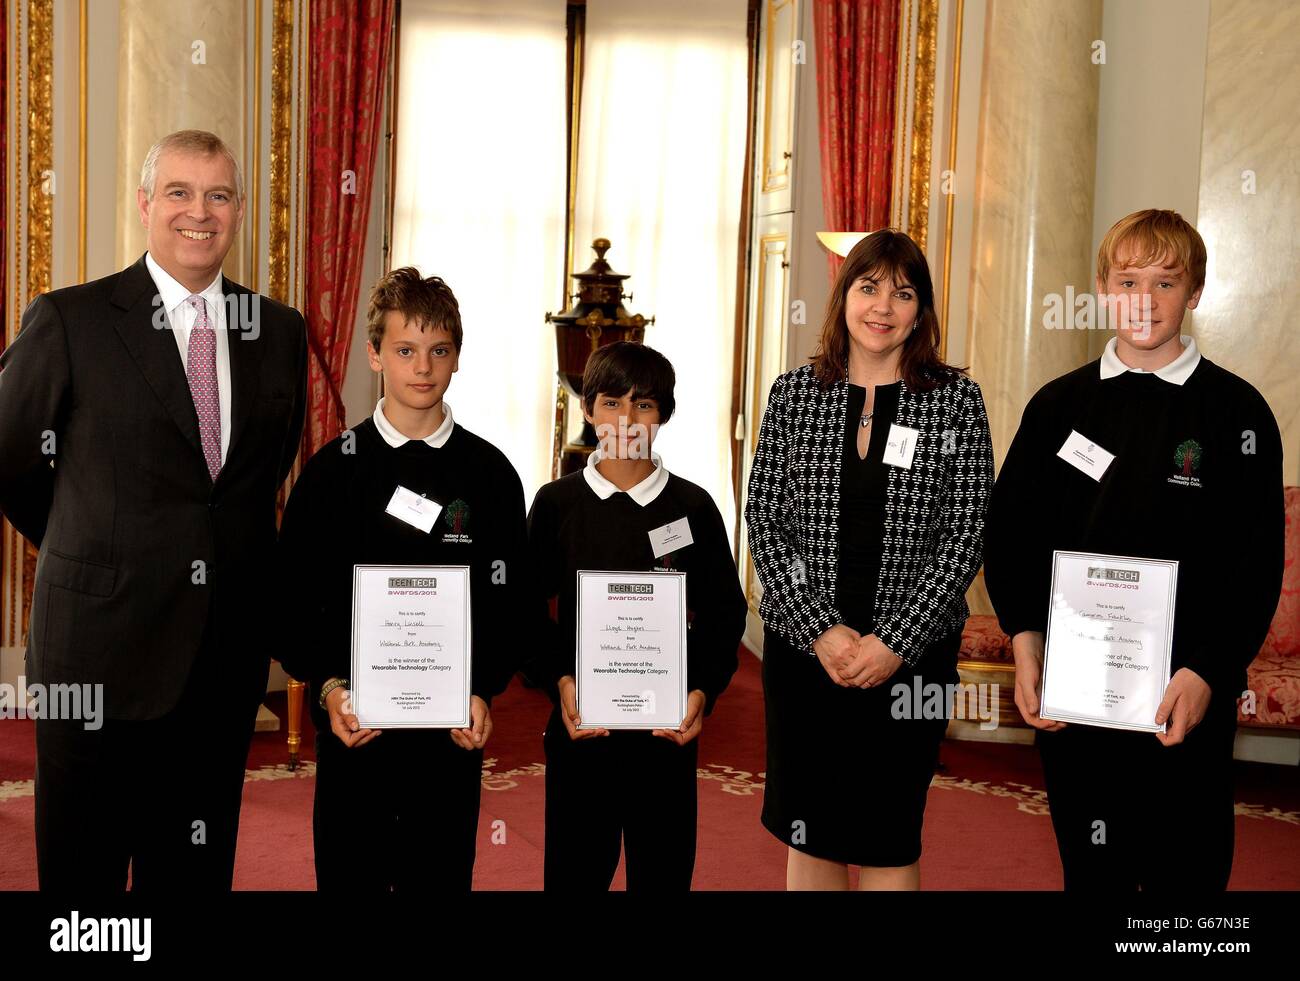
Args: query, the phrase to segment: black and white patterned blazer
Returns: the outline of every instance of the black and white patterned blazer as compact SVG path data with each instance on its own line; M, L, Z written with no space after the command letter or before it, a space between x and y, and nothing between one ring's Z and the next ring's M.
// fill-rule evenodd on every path
M901 381L895 422L920 431L911 468L888 467L884 539L875 602L875 634L907 664L915 666L933 642L962 627L969 612L964 595L982 563L984 519L995 476L986 410L978 384L964 375L927 393L914 391ZM846 619L835 606L838 559L840 467L845 439L848 387L844 380L822 389L808 364L778 376L771 388L748 486L745 514L750 552L764 590L759 611L765 625L800 650L809 651L819 634Z

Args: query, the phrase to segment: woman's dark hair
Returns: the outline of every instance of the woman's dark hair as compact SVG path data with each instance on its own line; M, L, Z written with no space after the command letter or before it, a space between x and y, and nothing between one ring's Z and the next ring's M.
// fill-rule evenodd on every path
M666 423L672 415L675 407L674 389L676 373L667 358L659 352L642 344L618 341L597 348L589 357L584 370L582 387L584 407L587 413L593 413L595 401L600 393L620 398L631 392L632 399L649 398L657 402L660 414L660 424Z
M918 325L904 341L899 368L901 377L909 389L928 392L965 371L947 364L939 356L940 333L932 282L927 262L921 250L909 236L894 229L885 229L867 235L855 245L842 264L832 289L818 347L812 358L814 375L824 388L845 379L848 362L849 338L845 314L847 293L860 277L880 278L887 276L896 284L908 283L916 293L918 304Z

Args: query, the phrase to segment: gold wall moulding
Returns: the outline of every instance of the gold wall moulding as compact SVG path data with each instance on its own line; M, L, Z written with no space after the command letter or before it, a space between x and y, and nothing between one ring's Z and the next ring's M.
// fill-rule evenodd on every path
M918 27L916 41L916 73L911 142L911 171L908 186L908 233L924 253L927 247L930 193L936 53L938 21L938 0L920 0L918 10Z

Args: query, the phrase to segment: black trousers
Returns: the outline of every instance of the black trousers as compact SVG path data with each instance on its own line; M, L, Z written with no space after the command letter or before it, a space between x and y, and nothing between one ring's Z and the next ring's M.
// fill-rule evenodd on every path
M39 886L44 891L112 892L126 889L129 869L132 890L160 892L218 892L231 890L245 767L258 705L265 690L269 659L258 672L249 668L237 679L208 633L204 640L179 704L160 719L143 721L103 719L100 729L87 729L83 720L36 720L35 824Z
M1064 889L1084 891L1224 891L1230 877L1234 847L1234 811L1232 756L1236 722L1235 701L1213 702L1201 723L1179 745L1165 748L1150 734L1071 724L1058 732L1037 734L1051 814L1064 874Z
M557 710L553 711L545 732L546 775L544 889L553 891L588 892L608 891L617 869L621 846L625 853L628 892L684 892L690 890L696 851L698 738L681 748L669 740L639 731L614 731L608 736L572 741Z
M472 885L482 780L483 750L468 751L454 744L447 730L388 729L361 747L347 748L332 731L322 727L316 735L317 764L313 822L317 887L319 891L369 894L392 891L422 892L430 895L470 892Z

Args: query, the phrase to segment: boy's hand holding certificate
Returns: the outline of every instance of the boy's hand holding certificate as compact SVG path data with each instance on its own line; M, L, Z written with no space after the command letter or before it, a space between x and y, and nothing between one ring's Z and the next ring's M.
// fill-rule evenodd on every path
M685 572L601 572L579 571L577 587L577 627L576 678L580 729L678 729L687 713L686 668L686 617Z
M469 566L395 566L355 565L354 570L352 663L352 708L362 728L467 728L470 724L471 643Z
M1178 562L1054 551L1050 610L1043 666L1040 718L1110 727L1164 733L1166 726L1154 722L1169 680Z

